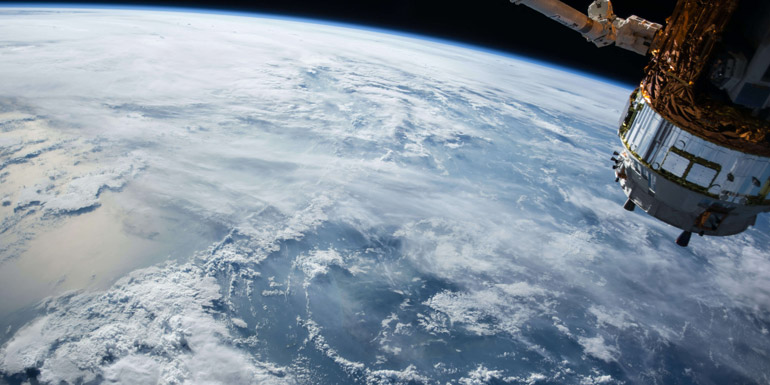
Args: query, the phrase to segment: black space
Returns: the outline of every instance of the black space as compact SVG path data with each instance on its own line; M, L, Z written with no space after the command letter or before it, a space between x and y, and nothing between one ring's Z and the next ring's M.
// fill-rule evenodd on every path
M173 1L138 1L124 2L103 1L99 2L78 1L78 3L121 5L188 7L266 13L338 21L421 34L476 45L542 60L584 71L634 85L640 80L647 58L615 47L597 48L578 34L523 6L512 5L508 0L446 0L392 0L382 1L360 0L291 0L213 1L209 0ZM615 0L613 4L616 15L626 17L632 14L663 24L675 5L675 0ZM592 0L561 0L584 13Z

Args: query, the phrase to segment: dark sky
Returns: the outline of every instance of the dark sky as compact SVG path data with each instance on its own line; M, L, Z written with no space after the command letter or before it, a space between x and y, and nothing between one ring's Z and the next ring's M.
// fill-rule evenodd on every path
M229 0L151 1L139 0L127 2L102 1L98 3L129 4L147 6L156 5L218 9L234 11L265 12L284 15L317 18L398 30L463 42L552 62L633 84L639 81L648 58L614 47L598 48L587 42L578 33L570 30L523 6L512 5L508 0L384 0L380 1L362 0L261 0L243 1ZM624 18L632 14L663 24L673 8L676 0L615 0L613 4L617 15ZM584 13L592 0L562 0Z

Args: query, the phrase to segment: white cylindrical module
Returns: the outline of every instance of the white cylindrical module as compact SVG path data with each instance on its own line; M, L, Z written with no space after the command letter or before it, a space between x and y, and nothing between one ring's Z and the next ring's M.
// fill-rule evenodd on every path
M638 206L651 215L682 230L707 235L732 235L743 231L754 223L757 214L770 211L770 158L746 153L706 140L676 126L655 111L641 93L637 92L637 96L632 100L620 126L619 135L625 147L616 173L627 196Z

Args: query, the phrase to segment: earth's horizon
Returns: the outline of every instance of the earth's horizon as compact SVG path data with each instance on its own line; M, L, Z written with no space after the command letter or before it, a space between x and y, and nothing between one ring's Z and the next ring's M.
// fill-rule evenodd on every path
M643 214L623 211L623 193L613 181L609 156L620 147L615 126L632 87L550 64L425 37L370 28L281 16L177 9L0 7L0 376L0 384L159 384L266 383L309 384L678 384L769 383L770 333L770 221L765 214L746 233L726 238L697 238L684 250L672 242L678 231Z

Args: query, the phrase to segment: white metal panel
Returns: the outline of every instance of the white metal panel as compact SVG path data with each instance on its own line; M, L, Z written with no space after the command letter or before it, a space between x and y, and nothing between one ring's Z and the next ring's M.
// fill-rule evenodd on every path
M689 182L694 183L702 187L708 188L711 184L717 174L718 171L700 164L695 163L687 174L686 179Z
M642 155L647 152L649 148L653 143L653 141L657 133L660 128L662 121L662 117L656 114L654 114L650 120L649 124L646 130L639 130L643 132L643 139L640 141L639 148L636 150L638 154ZM646 104L645 107L650 108L646 106Z
M669 152L664 161L662 165L662 168L667 171L678 177L682 177L688 166L691 161L673 152Z

